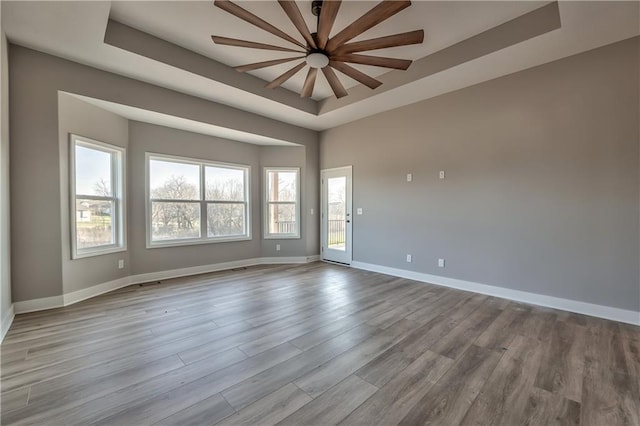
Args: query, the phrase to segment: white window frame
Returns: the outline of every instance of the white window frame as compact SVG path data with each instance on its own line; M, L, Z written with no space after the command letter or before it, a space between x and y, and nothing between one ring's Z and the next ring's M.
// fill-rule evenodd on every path
M158 248L241 241L247 241L252 239L251 230L251 204L250 200L251 166L247 165L198 159L159 153L145 152L145 200L146 248ZM150 195L150 160L167 161L186 164L199 165L200 195L200 200L168 200L152 199ZM200 238L194 238L154 241L152 239L152 222L151 217L153 201L198 203L200 207ZM245 184L245 191L244 202L238 201L216 201L206 200L205 170L206 166L240 170L244 172ZM236 236L208 237L207 220L207 204L241 204L245 204L245 234Z
M263 180L264 180L263 189L263 239L301 239L301 210L300 206L301 202L300 177L301 169L297 167L264 167ZM295 202L274 201L269 201L268 176L269 172L296 172L296 198ZM270 233L268 224L269 218L269 206L272 204L295 204L295 209L297 221L297 233Z
M70 134L69 176L70 180L70 219L71 241L71 259L77 259L125 251L127 251L126 230L126 148L98 141L75 134ZM103 201L113 201L115 208L114 221L112 225L114 240L114 244L78 249L77 242L76 199L87 199ZM105 152L111 155L112 197L83 194L76 194L76 146L81 146L87 148Z

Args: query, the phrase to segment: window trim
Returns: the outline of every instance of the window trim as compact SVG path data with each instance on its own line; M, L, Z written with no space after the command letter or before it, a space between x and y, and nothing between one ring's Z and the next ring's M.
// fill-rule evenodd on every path
M263 167L263 177L264 181L263 185L263 239L301 239L301 190L300 186L301 178L301 168L297 167ZM268 194L268 176L269 172L281 172L296 172L296 199L295 203L296 207L297 229L297 233L281 233L275 234L269 232L268 222L269 216L269 204L294 204L291 202L275 202L269 201Z
M173 247L252 240L251 219L251 166L249 165L224 162L151 152L145 152L145 211L146 249ZM150 215L152 210L152 200L150 196L150 161L153 159L189 164L199 165L200 195L200 200L165 200L172 202L180 201L190 203L198 203L200 207L200 237L157 241L152 241L152 223ZM214 202L205 200L205 170L206 166L230 168L244 171L245 177L245 201L232 202L236 204L245 203L245 216L246 234L238 236L212 237L207 237L206 205Z
M69 133L69 197L70 203L69 210L71 245L71 259L73 260L127 251L126 212L126 148L96 140L76 134ZM112 189L114 193L113 197L92 196L84 193L81 199L109 200L116 204L115 213L116 222L113 229L115 243L84 249L78 249L77 242L76 202L78 198L76 192L76 160L75 149L77 145L111 154Z

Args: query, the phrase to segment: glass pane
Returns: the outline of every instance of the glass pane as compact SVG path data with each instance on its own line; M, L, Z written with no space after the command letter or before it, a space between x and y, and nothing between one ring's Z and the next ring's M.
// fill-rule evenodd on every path
M297 186L296 172L288 171L271 171L267 173L267 181L268 201L288 201L295 202L296 200L297 191L296 184Z
M195 238L200 238L200 203L194 203L154 202L152 202L152 215L151 232L153 241Z
M327 229L328 245L330 249L345 251L346 231L346 177L329 178L327 179L328 219Z
M207 205L207 217L208 237L234 236L245 235L245 204L215 204L211 203Z
M112 154L104 151L77 145L75 147L75 178L76 194L85 195L96 195L109 197L112 196L112 179L111 160Z
M270 204L268 207L268 234L297 234L296 208L295 204Z
M152 159L150 163L149 177L151 198L157 199L176 200L200 200L200 168L198 165Z
M78 250L102 246L115 244L115 233L112 225L115 212L114 201L101 201L82 199L76 199L76 245Z
M220 201L245 201L244 174L244 170L207 166L205 171L206 187L206 199Z

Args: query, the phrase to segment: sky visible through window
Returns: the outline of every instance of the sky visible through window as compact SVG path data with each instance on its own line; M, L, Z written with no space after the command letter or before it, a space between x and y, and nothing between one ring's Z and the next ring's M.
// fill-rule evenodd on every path
M199 176L200 170L198 165L171 161L151 160L149 177L150 181L150 189L152 194L163 187L168 182L177 177L182 177L185 183L196 189L196 194L199 194L200 180Z
M285 201L294 202L296 198L296 194L297 172L278 171L273 171L268 174L269 201ZM276 182L277 184L277 194L276 191Z
M84 195L99 195L104 196L112 194L111 181L111 154L101 151L76 145L76 193ZM100 190L100 185L107 190L107 195Z

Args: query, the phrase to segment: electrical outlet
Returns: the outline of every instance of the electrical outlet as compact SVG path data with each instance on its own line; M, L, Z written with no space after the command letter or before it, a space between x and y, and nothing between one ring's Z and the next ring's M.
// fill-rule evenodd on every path
M276 244L276 251L280 251L281 247L280 244Z
M408 173L406 177L407 181L408 182L412 182L412 178L413 178L411 173L409 173L409 175Z
M443 268L445 267L445 259L438 259L438 267Z
M407 254L406 257L406 261L407 263L411 263L412 261L412 256L411 254Z
M125 260L122 259L118 260L118 267L119 269L123 269L124 267L124 261Z
M445 179L445 171L440 171L439 174L439 179Z

